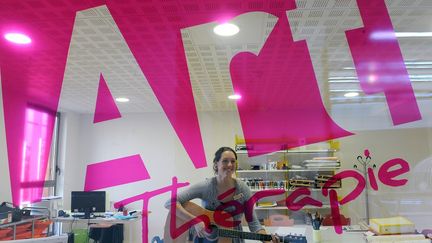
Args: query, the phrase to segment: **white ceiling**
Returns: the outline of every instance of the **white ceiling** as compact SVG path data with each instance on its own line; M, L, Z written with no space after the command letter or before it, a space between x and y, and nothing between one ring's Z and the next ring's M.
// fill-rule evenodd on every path
M99 73L103 74L114 97L130 97L130 103L119 104L121 113L161 111L161 108L108 10L104 5L100 7L78 12L72 36L59 109L91 114L95 108L96 93L99 80ZM357 82L333 84L328 82L328 77L347 76L356 76L352 60L344 33L347 30L362 27L362 23L355 0L297 0L298 9L287 12L294 40L307 40L318 82L324 102L329 107L339 104L353 103L384 102L382 95L365 96ZM211 23L190 27L182 30L183 41L196 105L199 111L228 111L235 110L234 102L226 98L233 93L229 70L229 62L234 55L242 51L258 53L278 19L267 13L255 12L237 16L232 22L237 24L240 28L239 34L232 37L222 37L214 35L212 30L216 23ZM432 31L432 0L387 0L386 2L396 32L420 31L425 32ZM432 61L432 38L398 38L405 61ZM412 82L418 100L431 99L432 79L427 82ZM432 75L432 64L420 69L408 69L409 75ZM348 90L359 90L361 94L359 98L347 99L342 96Z

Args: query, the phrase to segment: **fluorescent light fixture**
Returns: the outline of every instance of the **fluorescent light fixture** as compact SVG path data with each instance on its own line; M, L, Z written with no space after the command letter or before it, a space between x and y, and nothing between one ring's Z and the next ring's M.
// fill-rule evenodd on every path
M409 69L432 69L432 65L419 64L417 65L410 64L406 64L406 68ZM347 70L355 70L355 68L353 67L345 67L342 69Z
M415 79L432 79L432 75L409 75L410 78Z
M409 69L432 69L432 65L407 65L406 68Z
M432 65L432 61L406 61L405 64L408 65Z
M432 37L432 32L396 32L396 37L403 37L401 38L406 37Z
M331 92L353 92L357 93L362 91L355 89L332 89L328 91Z
M123 97L119 97L115 99L116 101L122 103L129 102L130 101L129 98Z
M432 68L432 61L407 61L405 62L406 68L411 69L428 69ZM355 70L355 67L347 66L349 67L343 67L343 70ZM391 62L389 63L385 63L387 66L387 64L391 64Z
M339 80L335 81L333 80L329 80L328 83L336 84L340 83L342 84L355 83L359 83L359 81L357 80ZM413 82L432 82L432 78L410 78L410 81Z
M5 39L11 42L18 44L27 44L31 43L31 39L26 35L19 33L8 33L4 35Z
M345 93L344 96L348 98L355 97L359 95L359 93L357 92L347 92L349 93Z
M386 97L387 96L379 95L370 95L366 96L358 97L358 99L365 100L381 99L385 99ZM415 97L418 98L431 98L432 96L432 94L415 94ZM332 101L343 101L347 100L346 97L333 97L329 99Z
M237 100L241 99L241 95L237 94L232 94L234 95L230 95L229 94L228 99L234 100Z
M329 77L328 80L357 80L357 77L351 76L337 76L333 77Z
M376 31L371 34L370 38L376 40L382 40L391 39L394 37L402 38L413 37L432 37L432 32L402 32L384 31Z
M356 79L357 80L352 79L354 80L336 80L338 81L333 80L329 80L328 83L358 83L360 82Z
M224 24L217 25L213 30L215 34L222 36L232 36L238 33L239 31L239 27L233 24L228 23L224 23Z

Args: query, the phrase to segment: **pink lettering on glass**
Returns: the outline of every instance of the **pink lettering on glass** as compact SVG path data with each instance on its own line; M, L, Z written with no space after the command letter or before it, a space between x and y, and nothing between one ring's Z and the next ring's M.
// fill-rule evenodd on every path
M134 155L125 157L102 162L91 164L87 166L85 181L85 185L84 190L88 191L111 187L144 180L150 179L150 176L142 160L140 155Z
M94 115L94 119L93 123L96 123L110 120L118 118L121 118L121 115L112 95L106 82L102 74L100 74L100 78L98 90L96 103Z
M7 0L2 0L0 11L0 28L2 35L0 39L0 62L4 117L11 186L12 198L14 205L18 205L28 198L30 203L40 201L42 193L31 194L35 196L21 196L24 185L33 182L27 180L25 176L23 181L22 174L30 173L23 164L33 164L29 167L39 166L41 174L45 175L51 145L55 116L49 116L42 141L44 145L39 149L35 147L30 150L26 148L26 110L31 106L40 107L54 114L57 110L60 94L76 11L95 6L88 2L80 1L71 2L59 0L54 4L49 4L45 1L34 1L30 6L23 1ZM6 33L17 33L24 34L31 39L31 43L24 45L19 45L8 41L2 36ZM43 186L43 182L32 185L38 187ZM27 159L38 155L40 159ZM52 17L59 13L59 17ZM37 8L33 6L44 6Z
M414 93L402 55L389 14L386 7L384 0L356 0L364 23L363 28L346 31L346 35L352 55L360 85L363 90L366 94L373 94L384 93L394 125L420 120L421 116Z
M257 56L251 53L240 53L233 58L230 68L235 93L241 94L242 99L237 102L242 128L247 146L251 148L248 152L249 156L263 154L283 149L291 148L351 135L353 134L346 131L337 125L328 114L323 104L309 53L306 41L298 41L294 43L287 17L283 13L279 18L274 28L260 52Z

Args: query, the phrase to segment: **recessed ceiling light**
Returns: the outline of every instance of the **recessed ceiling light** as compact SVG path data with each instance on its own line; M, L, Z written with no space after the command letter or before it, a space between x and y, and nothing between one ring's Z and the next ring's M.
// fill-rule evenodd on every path
M352 92L361 92L361 90L353 89L330 89L329 92L343 92L347 93Z
M333 77L329 77L328 80L345 80L350 79L348 80L357 79L357 77L351 76L337 76Z
M6 39L11 42L18 44L27 44L31 43L31 39L26 35L19 33L8 33L4 35L5 39Z
M229 95L228 98L233 100L237 100L241 99L241 95L237 94L233 94L235 95Z
M224 24L217 25L213 30L215 34L222 36L232 36L238 33L239 31L239 27L233 24L228 23L224 23Z
M350 98L351 97L355 97L359 95L359 93L357 92L347 92L349 93L345 93L344 96Z
M131 101L128 99L130 98L123 97L119 97L115 99L117 102L121 102L122 103Z

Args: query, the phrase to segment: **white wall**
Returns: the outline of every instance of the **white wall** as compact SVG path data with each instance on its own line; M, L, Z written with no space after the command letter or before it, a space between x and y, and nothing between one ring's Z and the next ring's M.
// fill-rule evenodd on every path
M7 154L6 139L4 119L3 104L1 85L0 86L0 202L6 201L8 202L12 202L11 188L9 170L8 158ZM1 82L1 75L0 80Z
M213 175L211 163L215 151L221 146L234 146L234 135L241 131L240 126L236 122L238 118L234 113L216 112L212 113L200 113L199 118L201 123L202 135L209 167L196 170L166 118L163 113L127 114L121 118L93 125L93 115L76 115L68 113L62 117L61 136L62 136L61 155L62 161L65 165L64 196L64 209L70 208L70 190L83 190L86 167L89 164L135 154L140 154L150 175L151 179L105 189L109 196L109 201L116 201L134 196L147 191L155 190L170 184L173 176L177 176L180 182L186 182L195 183ZM163 235L164 222L167 212L163 205L169 198L169 194L165 194L150 200L150 237L157 235ZM139 224L134 236L134 243L142 236ZM139 202L133 204L130 208L141 209L143 203Z
M64 197L64 205L62 202L58 207L70 208L70 193L66 193L65 188L75 188L77 183L83 183L82 167L81 169L79 165L81 160L80 137L80 115L72 113L61 113L60 123L59 148L59 152L58 159L59 167L63 176L59 176L60 180L58 181L59 195Z

